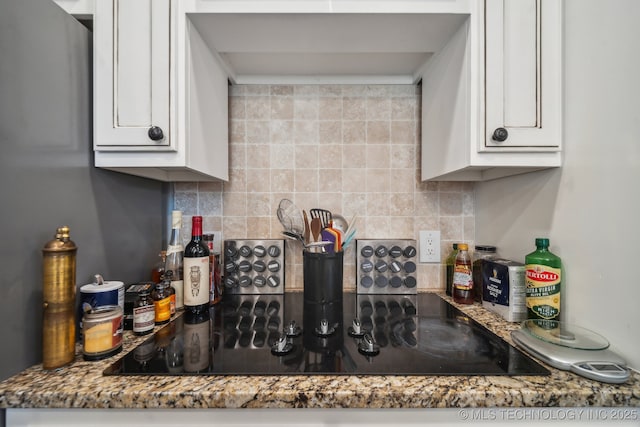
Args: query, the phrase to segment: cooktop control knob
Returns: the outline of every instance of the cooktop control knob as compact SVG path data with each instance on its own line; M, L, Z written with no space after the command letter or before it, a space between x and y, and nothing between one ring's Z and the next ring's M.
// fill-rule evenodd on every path
M295 320L292 320L285 328L283 332L288 337L296 337L302 334L302 328L298 325L296 324Z
M326 319L321 319L320 324L315 330L316 335L320 337L327 337L334 334L336 331L336 326L338 325L329 325L328 320Z
M355 318L352 323L352 324L348 329L348 334L353 337L358 338L364 336L364 331L361 324L359 319Z
M285 355L289 353L293 350L293 344L288 340L286 336L282 335L284 336L280 336L271 349L272 354L280 356Z
M380 354L380 348L371 335L367 333L364 335L362 340L358 346L358 351L363 354L369 356L374 356Z

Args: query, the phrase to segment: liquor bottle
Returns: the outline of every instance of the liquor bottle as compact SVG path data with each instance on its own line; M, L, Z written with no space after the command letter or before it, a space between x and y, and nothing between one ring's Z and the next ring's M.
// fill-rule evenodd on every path
M184 269L185 273L184 288L184 303L185 311L193 314L197 314L208 309L209 303L210 276L209 269L209 248L204 244L202 236L202 216L194 216L192 219L192 236L191 240L187 245L184 251Z
M525 257L526 307L527 305L527 314L529 319L559 320L560 312L560 296L562 272L561 259L557 256L548 250L549 244L549 238L536 238L535 242L537 249Z
M210 252L209 258L210 278L211 276L210 285L210 305L214 305L220 302L222 298L222 287L219 266L219 256L213 251L214 234L205 234L203 238L208 247Z
M151 275L151 279L154 284L160 282L165 271L166 265L166 251L161 251L159 254L160 259L153 269Z
M182 223L182 212L175 209L172 213L172 229L170 241L166 253L165 272L172 272L171 285L175 292L175 310L180 310L184 308L183 289L183 262L184 250L180 234Z
M468 245L461 243L457 245L459 251L456 257L453 280L453 298L456 303L465 304L472 304L474 300L473 286L474 287L472 272L472 266L471 259L468 252Z
M446 272L446 286L445 290L447 295L452 296L454 267L455 265L455 261L458 251L458 244L454 243L452 246L452 250L445 260Z

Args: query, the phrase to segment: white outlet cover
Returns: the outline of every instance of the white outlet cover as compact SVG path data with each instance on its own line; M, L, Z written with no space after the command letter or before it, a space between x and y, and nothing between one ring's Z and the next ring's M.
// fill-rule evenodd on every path
M419 255L419 259L421 263L441 263L440 246L440 231L432 230L428 231L424 231L420 231L419 246L420 250Z

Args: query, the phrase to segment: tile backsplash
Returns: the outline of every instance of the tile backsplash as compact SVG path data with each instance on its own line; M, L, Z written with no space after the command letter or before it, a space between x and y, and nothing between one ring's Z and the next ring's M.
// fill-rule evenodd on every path
M231 87L229 101L230 181L222 183L174 183L174 208L183 211L183 235L185 242L189 240L192 215L203 215L204 230L215 234L215 248L219 250L222 239L261 238L282 238L282 227L275 212L281 199L291 199L300 209L325 208L342 215L348 220L357 215L357 237L371 239L394 238L418 239L420 230L441 230L443 257L449 251L453 242L474 240L475 225L472 183L460 182L421 183L420 178L420 87L409 85L240 85ZM286 289L302 289L302 251L298 242L287 241ZM444 289L442 266L437 264L418 264L418 289ZM345 289L355 289L355 244L345 252Z

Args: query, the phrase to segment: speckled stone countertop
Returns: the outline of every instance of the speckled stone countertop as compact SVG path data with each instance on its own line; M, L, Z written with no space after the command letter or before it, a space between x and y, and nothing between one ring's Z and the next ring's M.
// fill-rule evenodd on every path
M43 371L40 365L34 366L0 383L0 408L426 408L465 407L533 407L640 406L640 373L633 371L631 380L621 385L604 384L549 367L551 376L328 376L324 375L268 376L102 376L103 370L147 337L136 337L129 332L125 336L124 352L105 360L97 362L84 362L79 353L72 365L53 371ZM509 323L478 305L457 307L510 343L510 331L519 327L519 324Z

